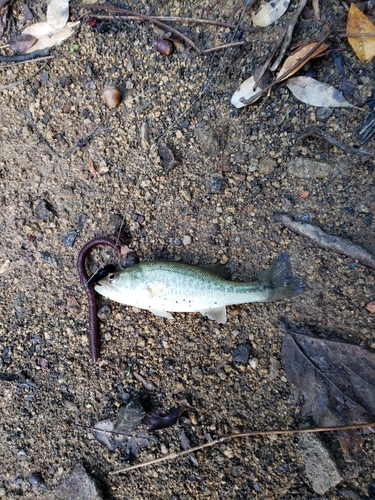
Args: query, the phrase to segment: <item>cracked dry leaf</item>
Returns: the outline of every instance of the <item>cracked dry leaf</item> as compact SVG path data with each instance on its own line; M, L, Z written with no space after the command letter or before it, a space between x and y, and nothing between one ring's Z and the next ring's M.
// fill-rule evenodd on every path
M288 88L297 99L306 104L318 107L355 107L349 103L337 89L327 84L306 76L301 76L288 79L286 85Z
M74 28L80 24L80 20L76 22L70 22L65 25L62 29L57 30L53 28L46 22L37 23L30 26L23 30L22 34L30 34L34 36L38 39L36 43L31 47L25 53L33 52L37 50L41 50L52 47L56 45L60 44L68 38L74 33Z
M348 15L347 22L347 27L346 29L348 34L360 33L365 35L366 34L375 33L375 26L363 12L352 2ZM371 61L375 55L375 37L367 37L348 37L348 41L358 57L363 62L371 62Z
M285 61L277 76L278 79L292 67L305 57L313 48L316 44L316 42L311 42L292 53ZM289 77L298 71L302 67L310 60L323 52L327 49L329 45L323 44L318 47L309 57L305 59L290 73L285 78Z
M291 386L291 392L296 402L302 401L301 411L304 416L311 416L317 426L322 427L365 423L375 421L375 353L356 345L341 342L325 340L314 336L307 330L297 330L288 326L282 349L282 358L287 378Z
M255 27L266 27L270 25L278 19L285 13L289 6L291 0L276 0L264 4L258 12L252 17L252 21Z

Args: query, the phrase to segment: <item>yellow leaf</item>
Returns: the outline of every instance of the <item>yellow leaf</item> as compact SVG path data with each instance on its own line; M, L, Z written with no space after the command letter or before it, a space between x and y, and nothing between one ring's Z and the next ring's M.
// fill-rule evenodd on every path
M356 33L360 34L375 33L375 26L361 10L352 2L348 15L347 24L347 33L352 34ZM370 62L375 55L375 36L365 37L357 36L359 37L348 37L349 42L359 59L363 62Z

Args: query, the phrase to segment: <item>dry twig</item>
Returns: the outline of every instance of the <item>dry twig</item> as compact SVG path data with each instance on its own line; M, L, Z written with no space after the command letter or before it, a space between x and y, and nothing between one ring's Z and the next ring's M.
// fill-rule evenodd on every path
M319 247L335 251L346 256L357 260L361 263L375 270L375 257L363 248L347 239L339 236L329 235L319 228L311 224L294 220L286 214L282 213L276 213L273 217L275 221L280 223L290 230L313 241Z
M297 141L300 141L304 139L309 136L313 136L321 138L325 140L331 144L349 153L354 154L361 155L365 157L370 157L375 156L375 153L369 150L351 147L331 136L325 132L324 133L318 129L314 128L306 131L297 138Z
M375 426L375 422L363 424L357 424L342 426L335 426L322 428L308 429L296 429L278 430L258 431L254 431L228 435L204 444L196 446L180 452L174 453L146 462L127 467L113 472L109 472L110 475L114 475L131 471L136 469L163 462L168 460L175 459L180 457L205 448L211 447L229 440L239 438L256 436L277 435L287 435L309 433L347 430L352 429L357 429Z
M307 0L301 0L296 10L292 16L288 24L286 32L283 43L281 47L280 52L276 60L273 64L270 69L271 71L275 71L279 65L286 51L290 44L293 34L294 29L299 17L306 5Z
M155 24L171 32L176 36L183 40L193 48L198 54L202 53L201 49L189 38L177 30L153 17L148 16L126 9L117 8L112 6L105 5L91 4L79 4L70 6L79 9L98 10L102 10L128 15L140 20L147 21L151 23Z

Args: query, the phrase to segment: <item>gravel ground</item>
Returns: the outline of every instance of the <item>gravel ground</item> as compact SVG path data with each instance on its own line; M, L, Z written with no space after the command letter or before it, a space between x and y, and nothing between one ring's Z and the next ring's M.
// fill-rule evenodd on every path
M1 185L0 326L1 374L14 380L1 380L0 498L59 498L59 486L79 463L98 481L104 498L317 499L298 449L298 437L237 439L196 453L197 467L186 457L116 476L107 475L111 471L180 450L180 432L182 428L193 446L232 432L295 427L299 424L299 405L290 399L288 383L280 362L284 333L280 327L281 317L298 326L313 326L324 334L373 348L374 317L364 309L374 297L375 272L345 257L319 248L273 222L273 213L281 210L313 222L329 233L345 236L371 251L375 245L374 221L375 209L373 160L364 161L312 137L298 143L297 136L312 125L352 146L360 142L355 130L369 111L364 104L373 90L374 65L362 65L349 49L347 56L363 84L358 84L352 75L346 77L356 85L353 102L366 110L336 108L324 122L316 119L316 109L296 101L284 85L252 106L238 111L231 106L230 97L240 82L264 61L283 27L282 22L260 34L242 33L246 45L197 57L192 49L180 43L169 58L156 53L153 43L164 34L162 29L141 22L103 23L93 30L84 18L80 31L52 53L56 56L29 81L1 92L0 179ZM100 359L96 365L89 360L87 337L87 302L75 268L80 247L95 236L112 235L123 219L130 244L142 261L165 259L195 264L230 263L234 280L254 280L282 251L290 252L294 272L308 286L304 295L275 303L228 307L228 322L223 326L197 314L175 314L172 321L99 298L102 309ZM125 446L112 453L96 441L87 427L102 419L115 419L120 407L134 395L146 396L166 413L186 400L190 405L176 427L156 432L143 448L135 450ZM363 498L374 478L374 438L360 435L360 456L351 465L345 462L333 434L323 435L339 464L344 481L327 493L325 498ZM156 4L153 13L207 18L237 22L244 3L169 0ZM230 42L230 29L185 24L181 29L203 49ZM313 63L318 78L340 89L342 78L330 56ZM32 76L42 65L33 63L4 68L0 73L3 84ZM110 81L120 86L125 98L112 113L102 99L103 87ZM102 247L89 258L89 271L109 262L118 264L118 256ZM297 158L322 161L319 172L305 177L296 166ZM346 12L338 0L328 3L337 29L345 29ZM315 36L316 25L308 21L297 26L295 40ZM158 388L150 396L132 373L137 372ZM233 361L233 350L244 343L249 357L243 362ZM75 143L99 127L84 147L71 151ZM160 147L174 155L167 168L163 166ZM131 1L128 8L148 13L146 5ZM252 11L245 9L241 23L249 25ZM91 161L97 174L94 178L88 169Z

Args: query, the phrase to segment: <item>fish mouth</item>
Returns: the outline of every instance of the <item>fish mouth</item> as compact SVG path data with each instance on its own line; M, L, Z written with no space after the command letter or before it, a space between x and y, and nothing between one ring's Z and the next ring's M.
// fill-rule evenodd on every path
M101 268L92 275L89 279L86 284L86 286L92 286L97 285L101 286L103 285L100 281L107 277L110 274L116 272L116 268L114 265L110 264Z

